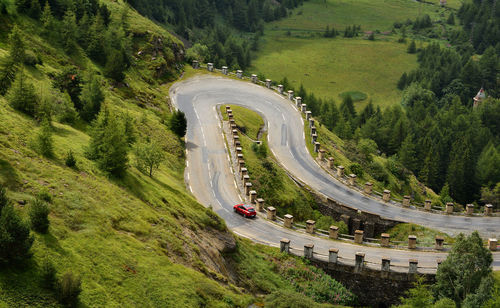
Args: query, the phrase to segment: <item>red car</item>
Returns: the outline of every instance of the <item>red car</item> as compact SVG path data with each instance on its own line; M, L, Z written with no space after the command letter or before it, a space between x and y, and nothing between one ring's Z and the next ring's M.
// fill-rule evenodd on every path
M238 204L233 206L233 208L235 212L240 214L248 218L253 218L256 216L256 212L254 208L250 205L240 204Z

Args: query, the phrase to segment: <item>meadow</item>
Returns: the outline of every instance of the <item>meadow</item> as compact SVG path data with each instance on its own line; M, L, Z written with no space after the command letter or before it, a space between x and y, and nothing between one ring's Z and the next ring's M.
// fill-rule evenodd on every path
M371 99L375 105L384 107L401 102L401 92L395 86L403 72L411 70L417 67L416 55L407 53L407 43L398 43L399 34L391 32L394 22L402 22L426 14L430 15L433 20L445 17L449 10L433 5L404 0L369 1L365 0L356 1L350 0L310 0L292 12L290 17L267 24L256 58L252 63L251 71L261 73L274 80L280 80L286 76L293 85L297 87L302 84L317 96L341 101L340 93L351 91L358 91L367 95L366 99L356 104L356 108L360 109ZM362 26L360 36L356 38L343 38L343 29L354 24ZM341 32L337 38L324 38L322 34L327 26L332 27ZM375 41L366 39L371 31L375 32ZM454 1L450 1L450 5L458 7Z

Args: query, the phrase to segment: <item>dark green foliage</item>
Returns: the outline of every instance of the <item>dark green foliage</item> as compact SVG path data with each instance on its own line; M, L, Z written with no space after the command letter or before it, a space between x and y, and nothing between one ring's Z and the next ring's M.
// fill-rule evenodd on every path
M6 5L4 2L0 2L0 15L7 15L8 13Z
M69 150L67 153L65 160L65 164L67 167L74 168L76 165L76 160L72 151L73 150Z
M482 240L478 233L475 232L466 237L462 233L458 236L454 245L446 260L441 263L436 275L436 283L433 288L437 298L446 297L454 300L457 305L473 302L478 305L473 307L479 307L484 303L491 291L492 285L491 278L491 270L492 256L490 251L484 247Z
M416 30L417 30L430 27L432 26L432 22L429 15L426 14L421 17L417 17L417 18L413 24L413 29Z
M327 38L335 38L337 36L337 32L333 26L332 26L331 30L330 28L327 24L324 34L322 35Z
M354 163L349 166L349 170L358 177L362 177L364 173L364 171L360 164L356 163Z
M34 239L30 234L29 226L23 221L12 205L8 204L2 208L0 218L0 263L6 265L21 262L31 257L30 249L33 243Z
M81 78L79 73L76 67L68 66L63 68L61 72L55 76L52 82L53 87L58 88L62 93L67 92L69 95L77 111L81 110L81 106L80 97L82 89L81 84Z
M42 281L41 279L42 287L43 287L49 290L53 290L55 287L57 282L57 278L56 276L57 272L51 260L47 257L45 257L42 262L40 266L40 270Z
M31 205L29 213L31 226L32 229L40 233L47 233L50 223L48 217L50 210L46 202L39 199L35 199Z
M375 40L375 36L374 32L371 32L369 36L368 35L368 40L374 41Z
M100 84L100 81L97 76L91 75L84 85L81 96L80 100L82 104L82 108L80 112L80 115L85 121L90 122L95 119L100 110L105 97Z
M117 50L113 50L107 57L106 66L105 64L104 72L105 76L113 79L118 82L122 82L125 77L124 72L126 69L126 65L124 57L123 52Z
M344 31L344 35L342 35L346 38L351 38L356 37L358 36L360 31L361 31L361 26L359 25L353 25L352 27L348 25Z
M41 128L37 135L35 140L36 144L37 151L44 156L50 158L54 156L53 149L52 127L51 126L48 120L45 119L42 124Z
M25 55L25 45L23 39L22 34L18 27L14 26L9 36L9 40L10 46L9 54L12 60L16 63L23 63Z
M259 158L266 158L268 154L267 147L264 143L259 144L255 143L253 143L252 146L252 150L256 153Z
M5 187L1 184L0 185L0 213L2 209L10 203L10 201L6 194L7 194L7 191Z
M468 1L463 3L457 14L460 19L461 24L464 30L468 33L470 33L470 37L472 45L476 51L476 52L481 53L489 46L495 46L500 40L498 33L500 33L500 15L492 12L498 12L498 6L494 7L497 3L494 1Z
M341 104L339 109L340 113L345 120L347 121L351 121L357 117L356 112L354 106L353 100L351 96L347 95L343 100Z
M10 104L13 108L17 110L25 113L31 116L35 115L36 107L37 109L38 98L35 93L35 89L32 83L27 81L23 71L21 70L17 75L15 80L8 94L7 98Z
M16 62L9 58L8 59L4 59L0 64L0 95L5 95L9 89L12 83L15 79L18 68Z
M28 11L28 15L34 19L38 20L40 18L42 11L40 4L41 3L37 0L31 0L30 5L30 7Z
M447 20L447 24L451 25L455 25L455 17L454 13L451 13L448 18Z
M64 50L68 53L73 53L76 46L76 32L77 28L76 18L72 10L67 10L63 18L60 31L61 39Z
M185 115L182 111L178 110L173 112L170 118L169 122L169 126L172 131L178 136L181 138L185 136L187 127L187 121Z
M485 146L479 157L477 162L476 173L476 178L481 186L485 185L490 186L500 182L500 153L491 141L487 146Z
M78 297L82 290L81 285L81 278L76 276L70 271L64 274L60 279L57 284L57 291L59 300L62 305L66 307L76 307L78 303Z
M49 203L52 202L52 196L46 187L44 187L38 192L37 196L37 200L38 199L42 201L47 202Z
M127 136L125 130L125 126L122 120L118 117L110 114L109 110L105 109L99 113L98 118L93 121L90 134L91 138L89 146L87 150L87 156L91 159L96 161L100 169L112 175L121 177L127 168L129 146L127 142Z
M409 54L413 54L416 53L416 44L414 40L413 39L408 47L407 51Z

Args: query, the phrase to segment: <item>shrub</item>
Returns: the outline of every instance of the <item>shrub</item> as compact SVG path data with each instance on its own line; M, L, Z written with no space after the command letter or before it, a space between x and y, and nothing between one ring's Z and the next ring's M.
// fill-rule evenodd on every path
M59 281L57 287L58 297L61 304L67 307L76 307L78 301L78 297L81 292L81 278L77 277L70 271L64 274Z
M47 157L53 157L53 148L52 129L48 120L46 118L43 122L41 129L36 137L36 147L39 153L44 156Z
M65 161L65 165L68 167L73 168L76 166L76 160L71 149L67 153Z
M350 171L358 177L362 177L364 173L363 169L360 164L356 163L354 163L349 166Z
M187 121L185 115L182 111L178 110L173 112L172 116L170 118L169 124L170 128L175 134L181 138L182 137L186 134L187 125Z
M25 52L24 61L23 59L24 64L28 65L29 66L33 66L33 68L36 64L40 64L40 62L41 62L38 57L34 52L30 50L26 50Z
M8 198L6 194L6 190L4 186L1 183L0 186L0 214L2 209L2 208L9 204L10 200Z
M45 187L41 189L37 195L37 199L50 203L52 201L52 197L48 190Z
M30 208L29 215L30 216L31 228L36 231L42 233L46 233L48 230L50 222L49 223L48 214L51 212L46 202L36 198Z
M30 249L34 240L30 233L29 226L24 222L11 204L8 204L2 208L0 219L0 263L9 264L23 261L26 259L31 257Z
M56 270L51 260L47 257L42 261L41 268L42 287L52 290L55 286L57 281L56 276Z
M388 180L388 175L384 168L379 162L373 161L367 167L367 172L376 180L380 182L387 182Z

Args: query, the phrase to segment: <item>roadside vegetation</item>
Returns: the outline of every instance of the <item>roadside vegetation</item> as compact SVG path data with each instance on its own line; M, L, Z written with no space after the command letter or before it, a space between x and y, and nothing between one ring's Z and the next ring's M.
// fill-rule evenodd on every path
M324 230L329 230L330 225L335 225L339 227L339 233L348 233L348 229L344 222L340 221L336 221L331 217L322 215L318 210L316 203L312 195L292 180L278 163L267 146L267 132L263 131L264 125L262 117L254 111L235 105L230 105L234 116L235 122L239 129L244 135L240 140L248 172L254 188L257 192L258 196L264 198L266 205L276 207L278 216L282 217L286 214L292 214L295 222L303 223L307 220L311 219L316 221L316 228ZM221 113L226 120L225 105L220 107ZM256 143L260 140L260 144Z

